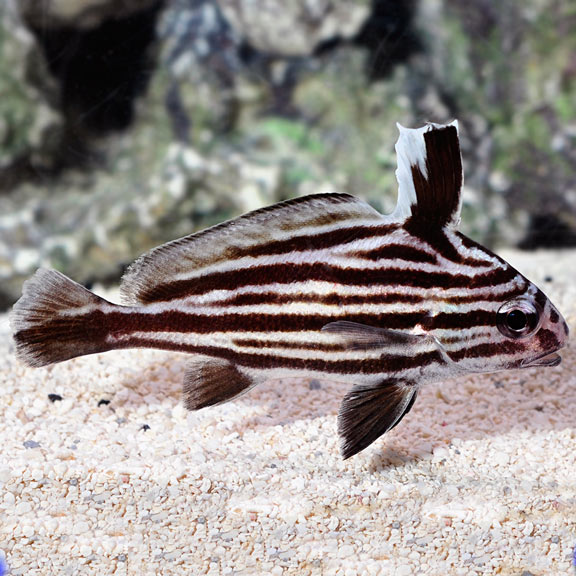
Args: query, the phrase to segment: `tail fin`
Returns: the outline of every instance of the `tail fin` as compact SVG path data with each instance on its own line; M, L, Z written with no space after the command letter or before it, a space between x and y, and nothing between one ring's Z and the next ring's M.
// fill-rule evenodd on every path
M106 341L107 332L102 315L97 312L106 301L57 271L40 268L24 285L22 297L14 304L10 319L18 358L28 366L39 367L67 360L79 356L107 350Z

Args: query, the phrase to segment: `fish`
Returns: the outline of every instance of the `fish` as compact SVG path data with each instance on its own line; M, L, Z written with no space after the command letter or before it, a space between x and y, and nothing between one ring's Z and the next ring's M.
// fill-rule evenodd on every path
M423 385L473 373L556 366L562 361L557 352L567 343L569 328L558 310L537 286L498 256L458 231L462 202L463 172L457 121L411 129L398 125L397 158L398 201L394 212L385 216L362 200L346 193L317 194L280 202L150 250L127 268L120 285L122 304L110 303L57 271L41 268L24 284L22 296L12 309L11 322L17 357L29 366L41 367L84 355L129 348L154 348L192 354L184 375L183 400L187 409L196 410L226 402L271 379L304 378L327 379L348 386L337 416L342 458L346 459L360 452L397 425L410 412Z

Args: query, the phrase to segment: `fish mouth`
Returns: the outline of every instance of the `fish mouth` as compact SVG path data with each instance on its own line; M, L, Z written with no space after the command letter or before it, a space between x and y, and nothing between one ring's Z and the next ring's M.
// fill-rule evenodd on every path
M534 358L530 359L523 360L521 364L521 368L541 367L544 366L549 367L553 367L557 366L561 363L562 359L559 354L546 352Z

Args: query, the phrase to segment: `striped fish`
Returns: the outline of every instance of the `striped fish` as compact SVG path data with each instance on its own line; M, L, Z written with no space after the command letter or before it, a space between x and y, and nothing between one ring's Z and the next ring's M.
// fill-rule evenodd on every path
M361 200L347 194L320 194L279 203L153 249L130 266L120 286L125 305L111 304L54 270L41 269L27 282L11 316L18 357L30 366L42 366L83 355L125 348L156 348L194 354L184 380L184 403L192 411L227 401L269 378L303 376L340 381L352 386L342 401L338 423L343 458L353 456L396 425L411 410L421 385L462 374L560 364L560 357L553 353L565 345L569 329L558 311L535 285L497 256L458 232L463 176L456 122L413 130L401 128L397 144L399 195L396 210L384 216Z

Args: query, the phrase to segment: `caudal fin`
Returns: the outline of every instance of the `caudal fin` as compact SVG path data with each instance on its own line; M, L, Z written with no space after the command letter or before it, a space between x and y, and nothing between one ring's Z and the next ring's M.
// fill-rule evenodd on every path
M106 301L57 271L41 268L24 284L22 297L16 302L10 316L10 320L18 358L28 366L39 367L67 360L79 356L107 350L106 341L106 328L98 311Z

